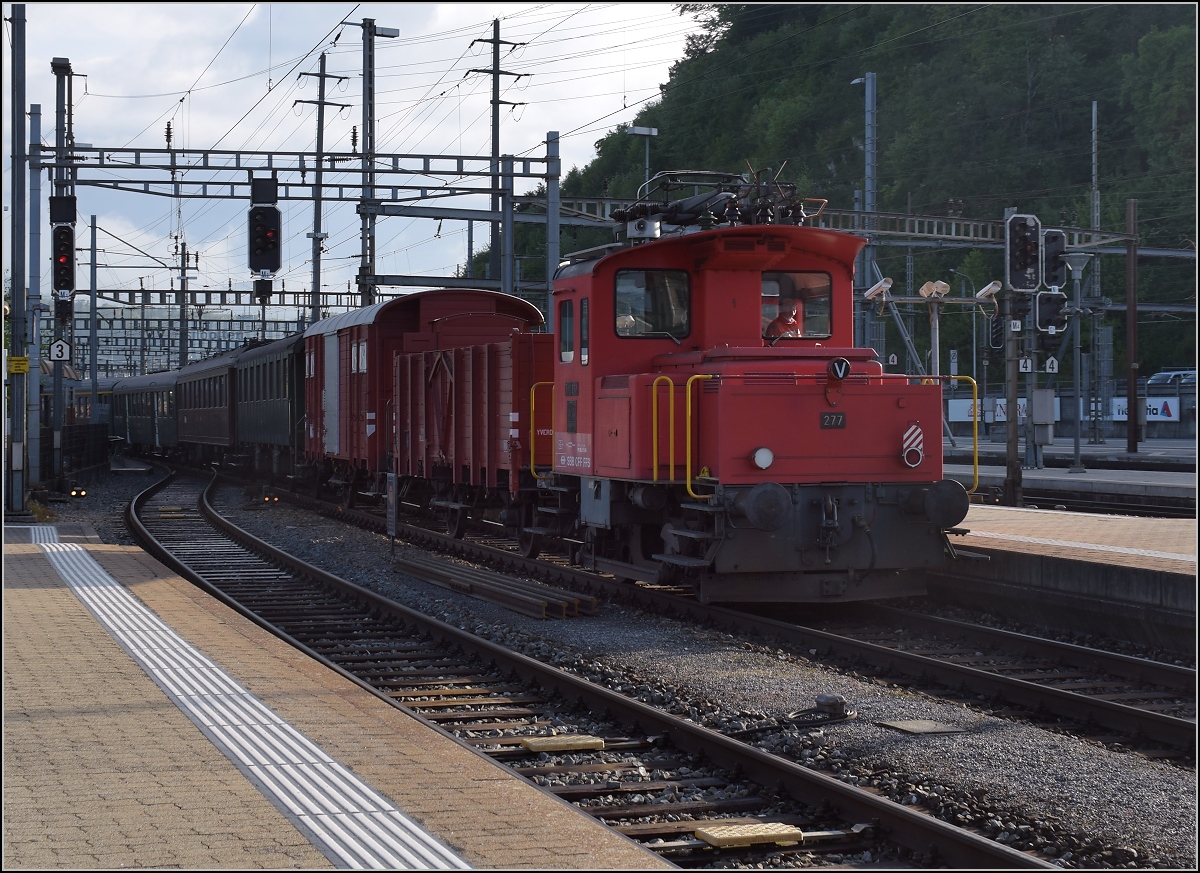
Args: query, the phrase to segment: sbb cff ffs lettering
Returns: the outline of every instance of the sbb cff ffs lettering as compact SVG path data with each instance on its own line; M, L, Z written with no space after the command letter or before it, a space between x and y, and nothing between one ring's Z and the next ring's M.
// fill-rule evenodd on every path
M255 206L249 212L248 266L253 273L276 273L281 267L281 215L279 209L273 206Z

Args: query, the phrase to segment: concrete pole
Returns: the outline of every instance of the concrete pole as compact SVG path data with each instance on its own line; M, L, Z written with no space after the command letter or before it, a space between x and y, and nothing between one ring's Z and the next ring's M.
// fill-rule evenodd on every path
M373 162L375 146L375 120L374 45L375 19L363 19L363 91L362 124L363 133L362 176L362 204L373 202L375 176ZM360 295L360 305L364 307L375 303L375 286L364 278L375 273L374 246L375 216L364 213L361 217L360 244L361 256L359 285Z
M93 423L95 419L95 413L98 407L98 307L97 262L97 234L96 215L90 215L90 226L90 346L89 367L91 375L91 388L92 392L91 411L88 423Z
M1137 454L1139 440L1138 425L1141 412L1138 393L1139 362L1138 339L1137 281L1137 200L1131 198L1127 202L1126 233L1132 237L1127 244L1126 267L1127 361L1127 453Z
M493 52L492 75L492 156L493 164L491 210L494 214L500 212L501 196L501 168L499 120L500 95L499 88L500 62L500 28L498 19L494 19L492 44ZM502 271L500 241L500 222L494 220L491 225L491 240L489 254L489 274L487 278L494 279L501 278Z
M67 142L67 87L71 74L70 59L54 58L50 63L56 78L56 129L55 136L56 166L54 170L54 195L61 196L69 191L68 177L64 168ZM52 474L57 480L63 476L62 442L62 431L64 424L64 393L62 361L53 361L53 425ZM57 308L58 300L56 295L54 319L55 341L63 339L66 325L58 316Z
M513 225L513 156L507 155L502 157L502 169L501 182L503 191L502 206L502 242L504 249L501 264L501 291L507 294L514 294L516 282L514 272L515 259Z
M1072 269L1074 288L1073 341L1073 375L1075 406L1075 424L1073 442L1073 463L1068 472L1086 472L1081 460L1081 431L1083 419L1083 406L1081 390L1081 315L1081 287L1080 274L1083 268L1081 264L1078 270Z
M317 125L313 231L310 235L312 239L312 286L310 298L310 313L311 323L315 323L320 319L321 305L320 265L322 244L325 235L322 231L322 221L323 143L326 67L326 55L323 51L319 60L319 86L317 106Z
M179 368L187 366L189 347L188 317L187 258L186 242L182 242L180 267L181 277L180 290L177 294L177 303L180 311L179 322Z
M11 128L12 167L11 232L10 260L11 270L11 323L10 354L14 357L27 357L26 332L25 248L26 182L24 172L26 146L25 109L26 64L25 51L25 4L13 4L11 18L12 25ZM15 373L12 378L6 373L5 378L11 380L11 438L6 477L8 484L6 506L14 512L23 513L25 509L26 399L27 379Z
M28 467L28 486L33 487L41 484L40 441L41 419L40 389L41 361L41 342L40 319L42 306L40 293L41 181L40 150L41 128L41 104L32 104L30 108L29 199L29 247L27 299L27 318L30 365L26 393L28 436L27 445ZM19 250L14 246L14 257Z
M1006 506L1019 507L1023 505L1022 484L1022 467L1019 455L1018 422L1017 410L1018 400L1018 339L1016 331L1012 330L1012 291L1007 291L1001 302L1001 309L1005 324L1005 374L1006 422L1006 474L1004 500Z
M559 135L558 131L549 131L547 135L547 174L546 179L547 201L546 250L546 279L547 293L545 307L547 323L553 333L552 302L552 295L554 276L559 264L560 256L560 178Z

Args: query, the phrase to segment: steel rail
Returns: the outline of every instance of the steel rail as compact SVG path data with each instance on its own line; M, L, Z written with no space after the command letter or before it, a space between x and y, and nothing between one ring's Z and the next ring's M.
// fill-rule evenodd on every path
M774 638L799 649L820 648L843 657L862 659L878 669L890 670L917 679L935 678L949 687L962 687L1076 722L1082 722L1178 749L1193 750L1197 740L1196 722L1009 677L978 668L943 661L837 635L814 628L784 622L725 607L706 605L671 592L617 581L576 568L523 557L506 549L465 540L457 540L415 525L399 525L397 535L409 541L463 556L487 557L505 567L544 578L551 572L583 588L625 598L650 608L674 612L691 620L708 621ZM381 530L381 521L369 514L339 510L336 516L348 521L360 518L363 523Z
M319 583L355 599L368 608L443 639L482 659L559 695L638 728L645 733L662 735L681 750L703 755L715 765L737 771L758 784L782 787L793 799L814 806L827 802L847 821L876 821L887 839L919 854L935 849L938 860L949 866L983 868L1052 868L1056 865L940 820L926 812L902 805L686 720L674 716L579 677L564 672L387 599L381 595L292 557L222 518L210 505L207 488L200 504L207 519L244 546ZM342 674L384 699L389 699L343 669L333 665ZM292 640L292 644L320 659L319 655ZM255 616L259 625L270 626Z
M1027 653L1058 659L1072 666L1106 672L1129 679L1162 686L1194 697L1196 690L1197 674L1195 669L1033 636L910 611L877 604L870 604L862 608L866 611L902 620L909 626L922 626L929 630L948 633L956 633L989 640L1022 650Z

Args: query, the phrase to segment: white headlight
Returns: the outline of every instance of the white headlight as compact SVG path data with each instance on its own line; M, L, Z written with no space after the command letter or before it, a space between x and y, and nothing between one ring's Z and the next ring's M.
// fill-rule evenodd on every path
M761 470L766 470L773 464L774 458L774 453L768 448L762 447L755 450L752 456L753 463Z

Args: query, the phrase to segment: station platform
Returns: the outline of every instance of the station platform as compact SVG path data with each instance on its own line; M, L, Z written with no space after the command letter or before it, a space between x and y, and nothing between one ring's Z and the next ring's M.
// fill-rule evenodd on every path
M1133 469L1086 469L1082 472L1072 472L1067 468L1047 467L1039 469L1023 468L1021 478L1023 493L1053 494L1060 493L1067 499L1086 499L1099 502L1119 499L1149 503L1168 502L1195 507L1196 489L1196 474ZM982 458L978 470L978 490L983 494L995 488L1003 491L1008 469L990 458L987 466ZM976 478L973 465L948 463L944 465L945 477L956 480L970 490Z
M1039 555L1069 560L1195 576L1197 567L1197 519L1168 519L1105 515L1013 507L971 505L961 527L970 530L965 536L952 538L955 545Z
M104 544L86 525L6 525L4 532L4 796L3 861L5 869L356 867L374 869L536 868L543 869L667 869L670 864L430 725L327 669L175 575L138 548Z
M984 610L1022 623L1108 636L1140 645L1194 653L1196 646L1197 519L1121 516L972 504L960 527L969 532L949 538L960 555L948 573L930 575L929 593L969 609Z
M1196 446L1194 442L1181 440L1157 440L1141 444L1136 454L1128 454L1125 444L1080 445L1080 469L1074 467L1074 448L1071 439L1058 438L1053 445L1043 447L1043 467L1021 467L1021 486L1027 502L1047 509L1057 495L1063 502L1087 505L1124 504L1132 508L1143 507L1153 515L1153 508L1169 508L1174 515L1194 515L1196 511ZM944 473L981 496L1002 494L1008 473L1005 445L980 441L977 471L970 440L958 437L956 446L943 439Z

